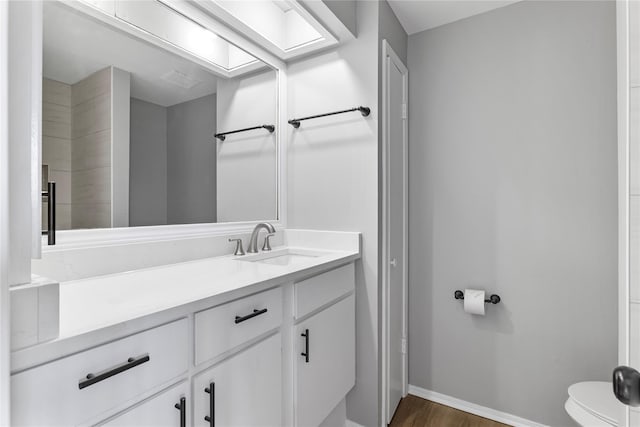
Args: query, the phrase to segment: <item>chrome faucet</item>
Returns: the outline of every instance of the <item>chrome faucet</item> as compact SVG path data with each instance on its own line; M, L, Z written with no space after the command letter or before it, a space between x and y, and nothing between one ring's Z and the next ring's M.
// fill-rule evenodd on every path
M246 253L258 253L258 241L257 243L259 233L261 229L265 229L270 235L274 234L276 231L273 225L269 223L258 223L255 227L251 235L248 248Z

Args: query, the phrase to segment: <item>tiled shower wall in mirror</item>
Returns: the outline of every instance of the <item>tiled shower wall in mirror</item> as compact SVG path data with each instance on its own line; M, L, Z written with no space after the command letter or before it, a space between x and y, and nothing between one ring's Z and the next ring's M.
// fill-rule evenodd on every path
M44 78L42 92L43 99L42 108L42 163L47 167L43 169L43 181L55 181L57 186L57 201L56 206L57 228L62 230L71 229L71 86L66 84ZM46 227L47 202L43 200L43 213L42 224Z
M71 146L72 158L72 228L100 228L111 227L111 156L110 152L111 130L111 68L105 68L72 85L72 107L71 128L72 142Z
M47 78L43 79L43 126L42 155L43 173L47 174L43 181L56 181L56 225L59 230L83 228L107 228L113 226L112 209L117 192L112 192L112 160L114 125L112 113L117 91L115 73L125 74L126 98L127 102L117 106L118 110L126 109L128 114L128 74L109 66L70 85ZM47 203L43 200L43 216L42 223L46 224ZM128 202L128 192L125 196Z

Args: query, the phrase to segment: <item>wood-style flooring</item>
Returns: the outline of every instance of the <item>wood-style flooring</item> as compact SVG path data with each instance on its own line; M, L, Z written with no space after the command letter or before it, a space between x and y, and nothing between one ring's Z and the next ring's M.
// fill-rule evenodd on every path
M500 427L510 427L505 424L500 423L433 402L411 395L407 395L400 403L390 424L390 427Z

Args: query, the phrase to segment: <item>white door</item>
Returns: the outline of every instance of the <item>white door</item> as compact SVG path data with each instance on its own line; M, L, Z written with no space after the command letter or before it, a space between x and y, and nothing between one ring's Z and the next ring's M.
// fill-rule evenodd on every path
M195 378L192 398L194 402L193 425L206 427L211 426L221 427L274 426L282 425L282 380L281 335L278 333L246 349L200 374Z
M9 119L8 110L8 23L9 7L8 2L0 2L0 314L0 357L0 409L0 425L10 425L10 399L10 341L9 292L9 198L9 148L8 127Z
M384 99L383 103L385 170L385 242L384 246L386 254L385 294L386 308L385 312L386 380L386 409L385 420L389 424L402 397L406 395L407 371L407 345L406 341L407 329L407 153L407 97L408 73L405 66L385 41L383 45Z
M640 142L640 65L640 1L618 0L616 4L617 19L618 67L618 145L619 161L618 165L619 177L619 293L619 366L614 372L613 381L614 391L619 400L629 406L621 406L618 423L622 427L640 425L640 360L640 282L638 273L640 269L640 162L637 155ZM630 406L636 407L629 410Z
M295 350L295 426L300 427L316 427L325 419L355 384L355 296L351 295L297 325L294 336L296 340Z

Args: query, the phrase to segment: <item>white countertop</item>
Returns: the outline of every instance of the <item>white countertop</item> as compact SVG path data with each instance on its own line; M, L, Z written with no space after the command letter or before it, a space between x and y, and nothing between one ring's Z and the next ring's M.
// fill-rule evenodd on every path
M291 265L275 265L244 260L252 256L225 256L192 261L61 283L60 288L60 323L59 340L134 319L178 306L229 293L257 284L271 281L286 282L291 277L312 268L337 262L351 260L358 253L337 251L311 251L317 256L310 256ZM275 247L272 253L276 255L288 249L297 252L310 251L306 248L295 248Z
M359 234L354 233L357 244L331 248L324 244L319 244L314 247L300 247L298 239L294 239L285 247L275 247L268 256L289 252L313 255L296 257L295 261L284 265L248 261L266 255L226 256L203 259L60 283L60 331L57 339L13 352L12 357L12 371L16 372L97 345L171 321L197 311L279 285L319 273L360 259Z

